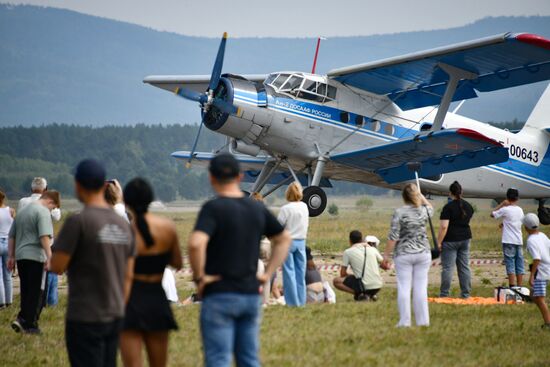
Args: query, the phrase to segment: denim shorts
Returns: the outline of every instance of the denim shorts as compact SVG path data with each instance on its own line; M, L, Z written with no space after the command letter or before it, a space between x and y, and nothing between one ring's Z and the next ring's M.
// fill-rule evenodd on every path
M533 288L533 292L532 296L535 297L546 297L547 280L539 280L535 279L534 282Z
M503 252L506 269L507 274L524 274L524 264L523 249L522 245L511 244L503 243Z

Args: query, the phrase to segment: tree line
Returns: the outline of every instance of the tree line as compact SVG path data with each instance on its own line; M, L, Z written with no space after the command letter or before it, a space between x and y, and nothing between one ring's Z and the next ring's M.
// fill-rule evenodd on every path
M79 161L85 158L95 158L105 164L109 178L116 178L124 183L137 176L141 176L149 180L154 187L157 198L163 201L172 201L179 198L195 200L208 197L211 193L205 169L199 168L186 169L183 162L173 158L169 155L176 150L190 150L199 125L153 125L139 124L131 126L113 126L97 127L60 124L53 124L33 127L10 127L0 128L0 188L6 192L10 198L17 198L28 194L32 177L41 176L48 178L49 186L68 196L73 196L73 169ZM365 185L342 182L333 182L334 187L328 191L333 195L368 194L385 194L387 190ZM223 136L204 129L197 148L202 151L212 151L222 146L225 141ZM512 129L520 127L521 123L515 121L505 126Z

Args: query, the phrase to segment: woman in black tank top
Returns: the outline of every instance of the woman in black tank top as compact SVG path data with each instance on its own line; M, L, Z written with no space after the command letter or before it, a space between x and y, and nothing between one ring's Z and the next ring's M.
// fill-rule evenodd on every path
M142 179L137 178L128 183L124 190L125 203L132 213L133 217L132 225L136 239L137 256L135 260L134 275L130 296L127 304L124 322L120 340L122 360L125 366L142 366L142 345L145 344L150 367L165 366L167 361L168 331L178 329L162 285L162 277L165 269L168 265L180 270L182 262L179 244L173 223L167 220L147 213L148 206L153 201L153 192L148 183Z

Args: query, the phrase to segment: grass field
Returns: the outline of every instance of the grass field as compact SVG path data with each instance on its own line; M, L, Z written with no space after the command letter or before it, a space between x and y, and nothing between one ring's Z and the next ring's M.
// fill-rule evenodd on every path
M390 280L377 303L354 303L350 296L337 293L337 304L309 306L303 309L292 309L280 306L272 306L265 308L261 336L261 357L265 366L477 366L550 366L550 332L540 330L541 319L535 305L463 306L430 304L431 327L425 328L396 329L398 319L395 290ZM44 334L40 336L16 335L9 327L17 311L15 307L0 311L0 366L64 366L68 364L64 346L63 323L66 290L62 281L60 306L44 310L40 323ZM338 263L338 258L345 247L347 233L352 229L359 229L385 239L393 207L400 204L396 198L375 199L373 209L360 212L354 209L354 199L336 199L341 213L335 218L326 214L311 221L309 243L327 262ZM180 327L170 338L169 366L201 366L202 356L198 325L199 305L173 308ZM474 201L478 210L472 224L474 229L473 258L498 258L500 232L496 221L489 219L490 201ZM163 213L175 220L183 243L192 227L195 216L195 212L176 211ZM491 296L496 281L484 281L485 268L474 268L474 296ZM181 299L187 296L193 291L188 278L178 273L177 283ZM504 280L504 270L500 265L490 270L498 282ZM430 295L437 295L439 282L435 280L431 282ZM435 199L436 209L443 205L444 199ZM536 207L527 201L525 205L530 211ZM385 274L385 278L391 280L391 274Z

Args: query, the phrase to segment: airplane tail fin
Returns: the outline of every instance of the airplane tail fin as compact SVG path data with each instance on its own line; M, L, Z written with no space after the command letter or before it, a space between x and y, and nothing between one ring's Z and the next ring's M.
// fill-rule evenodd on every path
M529 117L525 124L524 128L535 128L539 130L545 130L550 133L550 83L546 88Z

